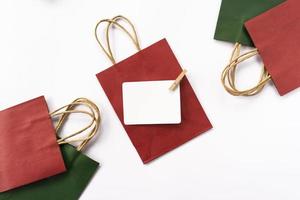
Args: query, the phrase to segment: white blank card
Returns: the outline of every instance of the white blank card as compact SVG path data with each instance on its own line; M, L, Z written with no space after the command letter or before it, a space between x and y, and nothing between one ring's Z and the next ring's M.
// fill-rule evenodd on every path
M177 124L181 123L181 116L180 93L180 86L174 91L168 90L174 81L175 80L167 80L165 81L155 81L133 82L124 82L122 86L123 98L124 124L129 125L137 125L160 124Z

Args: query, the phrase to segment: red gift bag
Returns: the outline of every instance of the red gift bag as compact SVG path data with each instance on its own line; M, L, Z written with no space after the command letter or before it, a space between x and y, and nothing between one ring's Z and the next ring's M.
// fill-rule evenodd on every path
M0 112L0 192L6 191L14 188L40 180L63 172L66 170L57 140L55 130L52 124L47 105L43 96L29 101Z
M300 32L300 25L299 21L300 17L300 11L299 13L300 4L300 0L289 0L276 7L246 22L246 27L264 63L267 70L271 76L274 83L280 95L284 95L300 86L300 40L299 36Z
M139 49L139 45L134 27L129 20L121 16L117 16L111 20L101 20L96 27L96 37L101 47L105 50L99 40L97 33L98 26L103 22L109 22L106 32L108 51L104 51L115 65L96 75L99 81L114 109L119 119L143 162L147 163L164 154L212 128L212 126L194 92L186 76L180 84L181 98L181 103L182 123L177 125L138 125L132 126L124 124L122 94L122 83L126 82L137 81L170 80L174 79L183 71L166 40L164 39L140 51L134 55L116 64L109 43L109 31L112 24L125 31ZM133 30L134 34L133 36L120 24L116 21L120 19L124 20L129 23Z
M77 147L77 151L81 151L94 136L99 128L100 122L100 113L96 105L88 99L82 98L77 99L69 104L49 113L45 98L42 96L5 110L0 112L0 192L6 191L44 179L48 178L66 171L65 165L59 145L74 142L81 142ZM80 130L61 138L57 138L58 132L62 129L70 114L82 114L91 118L89 125ZM79 106L87 108L84 110L74 109ZM57 123L53 126L52 119L58 119ZM85 134L84 138L76 136ZM84 166L81 170L85 171Z

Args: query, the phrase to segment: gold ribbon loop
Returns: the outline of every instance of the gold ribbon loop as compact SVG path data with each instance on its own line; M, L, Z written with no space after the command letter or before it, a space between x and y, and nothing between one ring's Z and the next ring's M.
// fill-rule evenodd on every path
M111 19L107 19L101 20L96 24L95 31L94 33L97 41L101 48L107 56L111 61L114 65L116 62L116 60L112 52L112 48L111 48L109 32L112 25L114 25L127 34L130 38L134 44L138 51L140 51L141 50L137 35L136 30L132 22L124 16L119 15ZM107 27L106 28L106 40L107 50L104 46L98 36L98 29L101 23L108 23ZM122 20L128 24L131 28L133 32L133 34L130 33L124 26L117 22L120 20Z
M230 60L230 62L223 71L222 73L221 80L224 87L226 91L232 95L237 96L252 96L257 94L261 92L267 83L271 78L265 67L262 68L262 72L260 78L260 79L257 85L249 89L245 90L238 90L235 83L236 81L236 70L239 64L246 60L259 54L257 49L255 49L244 54L240 55L241 44L237 43L236 43L232 54Z
M85 98L79 98L75 100L70 104L66 105L50 113L51 118L55 118L59 116L58 122L55 126L56 133L59 134L58 133L66 122L70 114L83 114L88 116L91 118L91 122L85 127L65 137L61 138L57 140L58 144L63 144L75 142L80 142L82 143L78 145L77 150L80 151L84 148L89 141L95 136L100 126L101 117L100 116L100 112L97 106L91 101ZM85 137L81 138L71 139L78 135L82 134L87 131L89 131L88 132ZM79 106L83 106L89 109L87 110L89 111L83 110L78 110L75 108Z

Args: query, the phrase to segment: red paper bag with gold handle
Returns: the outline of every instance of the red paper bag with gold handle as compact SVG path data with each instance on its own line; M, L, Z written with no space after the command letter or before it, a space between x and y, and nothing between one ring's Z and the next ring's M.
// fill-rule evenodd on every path
M101 20L97 25L95 32L97 40L101 47L114 65L96 75L102 87L114 109L119 119L143 162L147 163L177 147L212 128L212 126L208 119L187 78L183 78L180 84L181 110L181 123L174 125L138 125L132 126L124 124L124 117L122 97L122 86L123 82L142 81L171 80L174 79L183 71L178 62L167 41L164 39L146 48L141 50L134 27L126 17L118 16L112 19ZM109 32L112 25L124 31L130 38L138 49L137 53L122 61L117 63L112 53L110 43ZM106 29L107 51L99 40L97 29L101 23L109 23ZM117 20L122 20L128 23L133 30L132 34L122 25Z
M59 145L82 141L77 150L81 150L94 135L97 129L84 137L79 138L77 136L96 124L100 122L95 122L94 117L86 111L74 111L70 110L73 106L86 105L90 108L94 108L88 105L92 104L88 102L82 98L75 101L71 104L63 107L49 114L49 112L45 98L42 96L26 102L0 112L0 162L0 193L51 177L62 173L66 171L65 165ZM92 117L92 122L88 126L81 130L62 138L58 138L57 133L70 113L81 113ZM61 117L57 125L53 126L52 118ZM66 107L67 111L62 110Z
M55 130L53 126L46 102L43 96L29 101L0 112L0 192L2 192L21 186L61 173L66 170L62 156L57 141Z
M265 67L268 72L280 95L284 95L297 88L300 87L300 41L299 37L300 33L300 25L299 21L300 17L300 11L299 13L300 4L300 0L289 0L276 7L246 22L246 27L257 49L255 50L261 57L265 65Z
M87 145L90 140L94 137L98 130L100 125L100 112L97 106L89 100L85 98L79 98L74 101L73 102L54 111L49 114L46 108L44 115L46 120L36 121L32 120L36 118L36 114L31 110L41 110L39 104L43 105L43 111L46 105L44 97L40 97L24 103L14 108L8 110L14 110L25 111L30 111L31 116L27 113L20 119L24 122L32 121L34 124L38 124L44 121L47 121L52 127L52 121L57 121L54 125L55 132L58 134L66 123L68 121L69 115L76 114L81 114L87 116L91 119L88 125L78 131L72 133L65 137L55 138L53 144L54 145L60 144L60 148L67 171L51 177L4 192L0 192L0 200L31 200L35 199L52 200L77 200L79 198L98 168L99 163L93 160L82 153L82 151ZM43 147L43 145L36 145L32 147L32 144L28 144L30 149L35 148ZM47 147L45 150L41 149L41 154L44 153L44 156L48 156L50 152L46 153ZM40 170L40 166L34 166L38 173ZM44 133L36 132L37 138ZM48 168L51 168L52 164L50 162ZM74 146L67 143L72 143L78 147ZM20 139L21 140L22 133L21 131ZM13 151L19 149L16 147ZM18 168L17 171L23 170ZM31 124L30 126L37 126ZM35 150L33 153L36 154Z
M296 0L288 0L269 10L249 20L245 24L246 28L252 39L256 47L256 48L239 56L240 45L236 46L234 54L236 54L226 68L224 74L228 77L234 77L234 72L238 65L248 59L257 55L261 57L264 64L263 72L259 84L252 89L257 89L261 90L271 79L274 84L280 96L282 96L300 87L300 54L299 41L300 26L299 22L300 14L298 10L300 2ZM229 85L233 85L233 81L228 81Z
M222 83L227 92L235 96L252 96L260 93L263 89L269 78L268 72L263 68L261 75L256 86L245 89L240 89L236 83L236 58L240 55L243 45L250 46L252 47L254 45L244 25L245 22L257 16L282 3L286 1L284 0L222 0L221 6L214 38L218 40L227 41L234 43L236 43L231 57L229 63L223 71L221 76ZM242 57L245 58L250 54L248 54Z

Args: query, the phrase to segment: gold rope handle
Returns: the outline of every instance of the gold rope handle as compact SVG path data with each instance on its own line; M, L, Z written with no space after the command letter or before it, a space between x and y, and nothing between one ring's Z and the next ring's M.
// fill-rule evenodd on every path
M236 81L236 70L239 64L246 60L259 54L257 49L252 50L244 54L240 55L241 44L237 43L236 43L230 59L230 62L223 71L221 77L222 84L226 91L232 95L237 96L252 96L257 94L261 92L267 83L271 78L265 67L262 68L262 72L260 78L260 79L257 85L249 89L245 90L238 90L235 83Z
M135 27L134 26L132 22L127 18L123 16L119 15L111 19L105 19L101 20L96 24L94 33L97 41L101 48L113 64L117 63L116 62L116 60L112 52L109 33L110 28L114 25L127 34L134 44L138 51L140 51L141 50ZM103 23L108 23L107 27L106 28L106 40L107 50L104 46L98 36L98 30L99 26ZM117 21L122 20L129 24L133 32L133 35L123 26Z
M80 130L73 133L63 138L61 138L57 140L58 144L63 144L75 142L80 142L82 143L78 145L77 150L80 151L84 148L89 141L95 136L100 126L101 119L100 114L100 112L97 106L91 101L85 98L79 98L75 100L70 104L66 105L50 113L51 118L59 117L59 119L56 125L55 126L56 133L58 134L62 127L64 125L70 114L84 114L90 117L91 118L91 122L85 127ZM85 138L70 139L78 135L82 134L87 131L88 129L89 131ZM77 110L75 109L79 106L83 106L87 107L89 111L83 110Z

